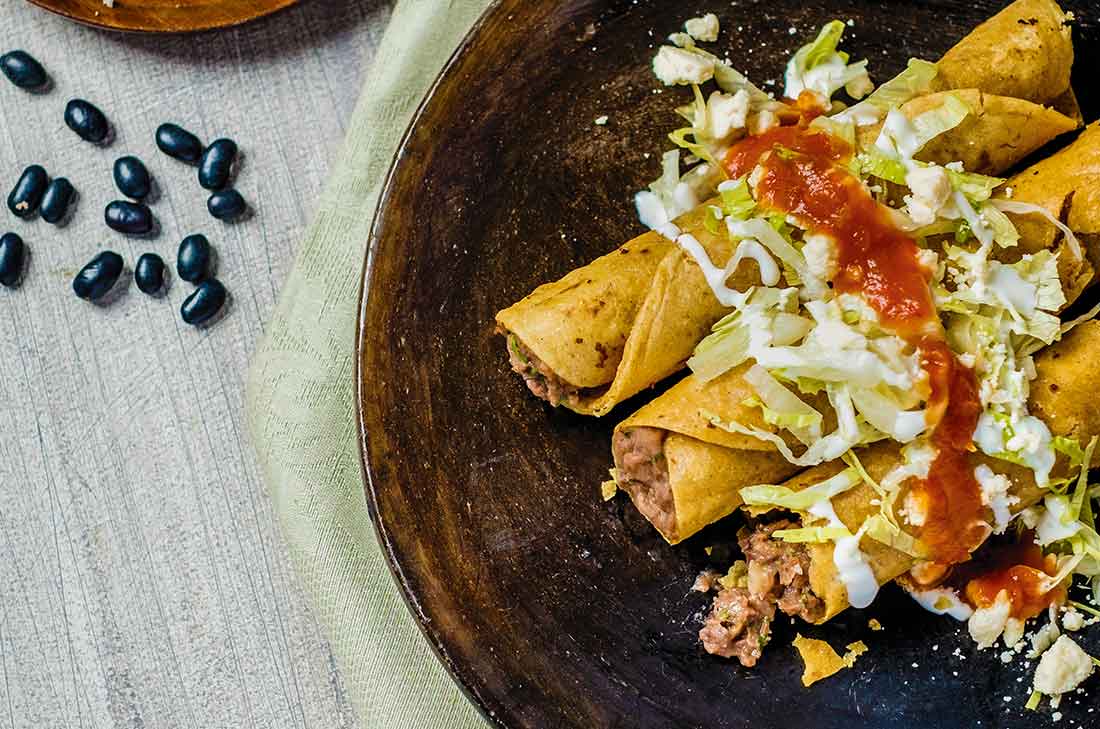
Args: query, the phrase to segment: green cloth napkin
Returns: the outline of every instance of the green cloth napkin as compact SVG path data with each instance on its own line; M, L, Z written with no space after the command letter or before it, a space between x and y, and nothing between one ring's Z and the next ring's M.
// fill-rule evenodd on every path
M486 6L489 0L399 0L364 86L344 146L251 367L247 383L246 406L251 435L294 565L327 632L352 702L364 727L453 729L487 725L438 663L402 600L376 540L365 503L358 453L353 372L359 283L367 238L376 201L397 144L414 110L456 46Z

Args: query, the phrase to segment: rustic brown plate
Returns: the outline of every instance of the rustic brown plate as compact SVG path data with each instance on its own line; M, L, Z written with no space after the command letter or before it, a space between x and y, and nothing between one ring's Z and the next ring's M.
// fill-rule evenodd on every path
M869 611L850 611L822 629L800 628L837 646L862 638L871 649L852 669L804 690L791 627L779 626L772 648L754 671L703 654L695 637L706 600L688 589L708 558L702 548L731 525L724 524L676 549L667 546L621 497L603 504L598 491L609 464L609 432L636 402L599 421L552 411L531 397L508 369L502 341L492 333L494 312L640 232L630 196L658 173L665 133L678 126L671 107L691 92L657 89L648 65L655 44L694 12L713 9L723 20L719 48L754 80L780 79L787 54L824 22L835 17L854 20L845 48L870 60L879 81L898 72L910 56L934 58L1004 3L993 0L744 0L690 5L649 0L499 0L473 30L424 103L401 146L378 209L366 267L360 331L359 397L368 499L382 544L411 608L446 666L496 726L516 728L867 727L1053 727L1050 711L1024 712L1031 668L1002 664L993 651L977 652L957 623L930 615L890 588ZM1078 90L1090 120L1099 101L1088 69L1096 69L1100 34L1091 0L1063 3L1078 12ZM1063 702L1064 725L1093 718L1071 699ZM873 615L887 628L880 633L866 628Z
M102 0L28 0L34 4L53 12L79 22L106 29L136 32L167 33L200 31L237 25L259 18L294 4L299 0L115 0L113 8L106 6Z

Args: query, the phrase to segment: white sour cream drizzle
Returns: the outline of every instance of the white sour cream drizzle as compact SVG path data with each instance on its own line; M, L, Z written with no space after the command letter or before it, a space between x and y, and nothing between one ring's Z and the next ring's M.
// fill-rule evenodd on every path
M906 592L923 608L937 615L947 615L959 621L967 621L973 613L973 609L962 601L954 591L946 588L932 588L921 590L911 590L906 587Z
M735 271L743 260L750 259L756 261L759 267L761 282L766 286L773 286L779 281L780 273L779 267L767 249L755 239L745 239L740 242L734 254L722 269L712 262L702 244L692 234L683 234L676 239L679 246L689 254L700 267L706 281L719 302L728 307L736 306L744 302L744 294L728 287L725 282Z
M861 528L856 534L836 539L833 554L834 564L840 579L845 586L850 605L856 608L865 608L873 602L879 590L879 586L865 554L860 550L859 545L863 530ZM837 515L830 500L824 499L810 507L809 513L819 518L826 519L831 527L846 527Z

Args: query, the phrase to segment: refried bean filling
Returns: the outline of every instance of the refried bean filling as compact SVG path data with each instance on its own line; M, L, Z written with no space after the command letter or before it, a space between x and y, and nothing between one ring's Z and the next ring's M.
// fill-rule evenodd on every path
M612 449L618 486L629 493L636 507L662 534L671 539L676 538L676 513L670 481L668 463L663 449L667 431L649 427L635 427L616 431L613 436Z
M810 558L805 545L772 539L772 533L780 529L795 528L799 525L788 518L740 530L738 540L748 566L746 585L723 588L715 598L711 610L700 632L700 638L707 652L725 657L736 657L745 667L755 666L770 636L770 626L777 607L785 614L810 622L818 621L824 614L825 603L813 593L809 583Z

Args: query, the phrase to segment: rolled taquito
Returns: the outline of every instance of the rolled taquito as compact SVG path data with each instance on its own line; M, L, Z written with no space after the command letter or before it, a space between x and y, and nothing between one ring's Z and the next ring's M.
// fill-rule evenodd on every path
M699 266L673 242L653 230L555 282L538 287L531 295L496 314L498 329L507 336L510 361L535 395L583 414L604 415L616 405L678 371L713 324L727 312L712 295ZM970 90L955 92L973 111L972 118L935 140L920 157L929 162L971 161L986 172L1000 172L1075 125L1071 119L1029 102L992 97ZM704 226L705 205L676 220L677 229L696 237L713 261L727 261L734 248L726 235L709 233ZM760 283L758 268L745 261L726 283L741 291ZM901 109L912 118L942 103L946 94L911 102Z
M1086 443L1094 436L1100 436L1100 408L1095 407L1093 374L1096 354L1100 349L1100 322L1094 320L1081 325L1035 356L1036 377L1030 385L1029 412L1043 421L1055 437L1062 436ZM826 604L820 622L826 621L848 607L847 589L838 576L833 557L833 543L810 544L810 588ZM1009 495L1019 499L1009 507L1014 514L1040 501L1044 491L1037 486L1031 469L974 452L969 457L972 469L985 464L996 473L1007 476L1011 484ZM907 572L917 563L916 558L865 536L859 544L879 584L885 584ZM833 507L838 517L854 534L865 519L879 512L878 494L871 486L863 483L832 498ZM866 472L877 481L902 462L901 447L893 442L882 442L861 451L859 457ZM843 470L845 464L829 463L805 471L784 484L796 491L824 480ZM907 522L898 515L897 522L905 530ZM895 502L899 506L905 503L904 493ZM1060 460L1055 469L1066 467ZM1066 475L1056 470L1054 476Z
M920 96L902 105L900 110L911 119L941 106L950 95L958 99L970 108L971 114L955 129L930 141L916 156L918 160L942 164L961 161L968 172L991 175L1003 173L1046 144L1078 127L1078 121L1051 108L1023 99L995 95L976 89L954 89ZM861 146L867 147L874 144L882 125L877 124L859 128Z
M1077 106L1070 85L1070 76L1074 55L1069 18L1054 0L1017 0L977 27L947 52L937 64L939 70L935 84L940 89L975 88L986 93L1026 100L1041 104L1055 104L1058 109L1072 116Z
M706 525L733 512L741 504L739 489L757 483L777 483L800 470L781 458L768 443L711 426L699 413L712 412L724 420L761 425L758 410L742 404L755 392L742 380L743 366L704 384L692 374L618 425L612 446L619 488L627 492L642 512L672 544L687 538ZM1069 148L1013 176L1002 186L1000 196L1025 205L1038 205L1063 218L1078 237L1085 257L1078 257L1061 230L1037 214L1012 215L1020 233L1019 246L994 250L995 258L1010 264L1026 253L1048 250L1057 251L1060 278L1067 303L1073 303L1094 279L1093 260L1100 264L1100 126L1093 124ZM638 448L642 442L652 451L653 462L641 470L636 459L626 457ZM728 477L728 463L737 462L735 477ZM817 409L829 414L827 403Z

